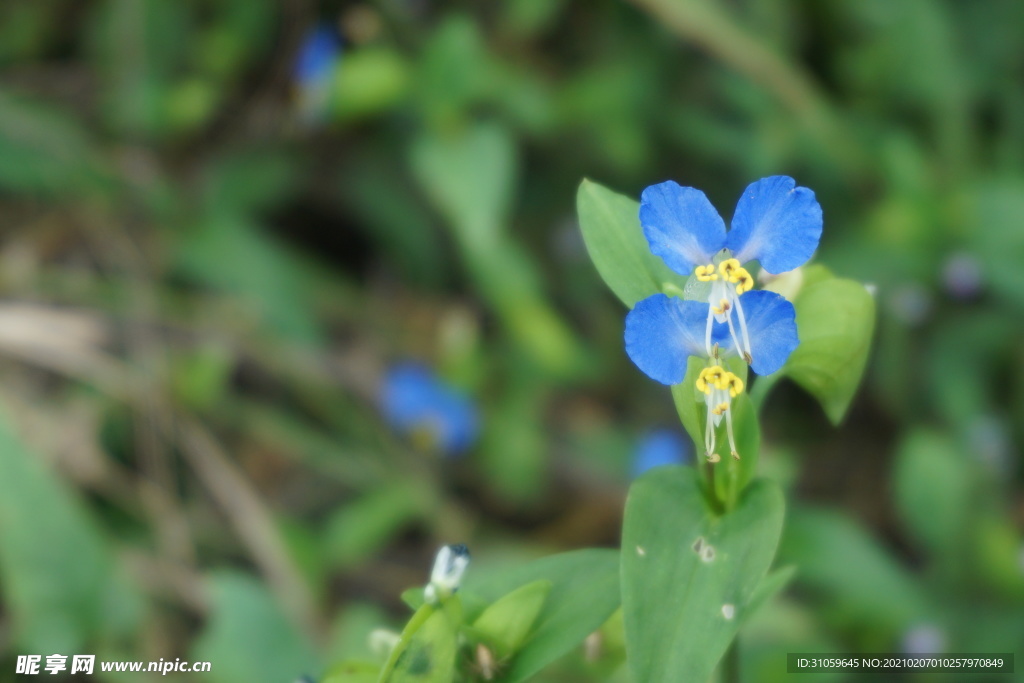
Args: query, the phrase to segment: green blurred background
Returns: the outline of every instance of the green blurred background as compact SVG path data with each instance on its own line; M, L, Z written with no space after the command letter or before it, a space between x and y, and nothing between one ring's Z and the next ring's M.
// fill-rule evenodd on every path
M879 306L875 346L864 385L844 423L835 429L812 399L785 381L775 388L765 410L763 473L784 483L790 504L779 562L797 564L797 578L742 633L746 678L783 680L786 652L1012 652L1024 643L1024 346L1024 5L1016 0L632 0L273 2L265 0L6 0L0 7L0 670L13 673L16 654L95 653L101 659L208 659L210 683L285 683L366 648L369 631L403 622L402 589L424 583L439 543L466 541L477 573L561 549L616 545L637 443L652 428L678 426L669 392L637 372L622 351L623 310L590 265L574 217L575 190L584 176L630 195L666 178L703 189L727 219L743 186L762 176L787 173L816 192L826 217L818 262L871 286ZM480 432L471 449L455 458L390 427L379 406L382 377L395 363L411 359L432 368L477 405ZM602 680L603 673L574 653L544 681ZM318 26L323 48L309 52Z

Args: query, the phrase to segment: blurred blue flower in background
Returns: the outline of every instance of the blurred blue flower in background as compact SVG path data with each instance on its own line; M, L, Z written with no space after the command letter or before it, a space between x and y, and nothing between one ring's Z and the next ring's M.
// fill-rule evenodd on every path
M321 122L326 115L329 102L334 69L342 54L342 41L337 32L329 25L320 24L310 30L305 37L296 59L293 71L293 78L297 88L299 115L303 122L309 124Z
M477 437L479 429L479 417L475 404L467 395L438 378L434 372L423 365L409 362L396 365L388 371L384 379L381 394L381 409L389 423L399 432L412 438L418 445L429 448L435 448L448 455L459 455L472 446Z
M946 634L937 626L930 623L922 623L912 627L904 634L901 644L901 651L908 655L923 655L944 653L946 646Z
M631 470L633 478L638 477L649 469L663 465L678 464L686 464L690 460L692 453L692 447L688 439L676 431L662 428L648 431L639 441L633 455Z
M336 60L340 57L342 47L340 38L333 28L325 24L321 24L308 31L297 57L293 74L296 82L303 85L321 82L329 77Z

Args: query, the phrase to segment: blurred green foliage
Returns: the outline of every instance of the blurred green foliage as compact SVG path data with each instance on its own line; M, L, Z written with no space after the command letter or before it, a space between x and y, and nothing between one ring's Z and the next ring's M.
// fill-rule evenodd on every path
M1024 438L1024 93L1024 5L1014 0L944 1L514 0L485 4L417 0L275 3L264 0L9 0L0 7L0 411L0 576L8 669L18 653L95 653L102 659L210 658L209 683L280 682L366 650L370 626L397 628L407 617L399 591L424 582L437 544L465 540L475 551L470 576L523 571L482 596L488 603L537 578L525 561L555 550L618 544L630 446L645 428L678 420L664 392L634 370L622 353L622 309L588 261L636 258L636 244L583 245L573 221L576 190L622 216L644 186L669 178L705 189L716 206L729 206L738 187L767 174L787 173L815 191L826 215L820 258L837 276L872 283L879 327L863 390L815 374L811 330L790 378L826 402L825 412L785 380L765 399L760 470L782 482L791 501L779 558L799 567L790 585L754 616L743 644L743 672L752 681L782 680L786 651L898 651L914 627L932 625L950 652L1013 651L1024 639L1024 503L1020 451ZM452 461L390 432L376 405L383 368L405 357L417 357L475 396L483 414L483 438L467 457ZM622 679L620 633L601 560L592 562L593 613L581 622L602 634L605 657L591 661L544 616L567 587L555 582L532 628L553 634L535 646L535 663L565 655L543 680ZM292 69L306 33L320 22L336 28L344 44L322 84L298 83ZM635 300L637 283L623 282L618 297ZM865 362L863 347L849 348L850 366Z

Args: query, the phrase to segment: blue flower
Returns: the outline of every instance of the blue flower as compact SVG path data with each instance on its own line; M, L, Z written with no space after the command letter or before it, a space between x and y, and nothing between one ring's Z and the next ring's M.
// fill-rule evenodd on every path
M811 189L796 186L795 180L787 176L772 176L756 181L748 186L738 202L732 222L732 229L727 232L723 221L702 191L667 181L646 188L642 194L639 216L643 230L653 253L661 257L671 269L682 275L690 275L695 268L712 264L714 258L723 248L742 265L756 259L766 271L777 274L791 270L805 263L817 248L822 229L822 211Z
M668 181L644 189L638 216L650 249L675 271L705 285L686 289L691 297L697 291L701 300L682 300L657 293L638 302L627 316L624 337L627 354L644 373L663 384L674 385L683 382L691 356L707 361L695 383L695 389L703 394L707 409L705 448L708 459L715 462L716 429L724 418L733 457L738 458L732 426L731 402L744 390L744 380L723 367L722 360L737 354L760 376L779 371L799 343L793 304L777 293L753 290L754 280L743 264L755 260L768 272L782 273L802 265L815 251L822 231L822 214L813 192L785 176L772 176L750 184L738 202L730 232L703 192Z
M476 440L479 429L479 419L476 406L468 396L440 380L432 371L421 365L413 363L402 363L392 368L385 376L381 394L381 409L389 423L400 433L425 441L424 445L438 448L443 454L458 455L467 450Z
M637 445L633 455L632 468L632 474L635 479L648 470L662 465L683 464L689 460L692 449L688 440L675 431L667 429L658 429L647 432Z
M317 125L325 119L330 105L334 70L341 55L342 47L341 40L336 31L326 25L318 25L308 32L300 49L293 68L293 77L296 87L297 103L299 120L305 125Z
M298 53L293 72L294 79L301 86L307 86L322 83L329 79L337 59L340 55L342 46L340 38L331 27L322 24L315 27L307 33Z
M769 374L779 369L798 342L795 325L795 310L776 296L752 291L755 282L743 264L757 259L767 272L780 273L796 268L810 258L817 246L822 228L821 210L811 190L796 186L794 179L785 176L771 176L748 185L737 206L731 231L726 231L724 222L701 191L668 181L646 188L642 195L639 216L643 231L653 253L661 257L670 268L683 275L692 275L705 286L706 300L709 305L704 336L706 355L711 357L715 324L725 324L732 350L742 356L758 374ZM676 383L678 372L647 373L665 383Z

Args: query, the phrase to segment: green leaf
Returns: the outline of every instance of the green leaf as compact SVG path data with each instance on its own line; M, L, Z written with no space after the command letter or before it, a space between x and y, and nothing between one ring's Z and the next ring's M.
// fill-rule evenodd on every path
M517 652L530 632L552 588L552 583L547 580L538 580L514 590L489 606L473 623L473 629L494 647L494 653L500 660Z
M43 195L58 195L101 188L109 172L103 165L99 154L80 123L65 112L37 101L0 91L0 187L18 192L25 192Z
M192 660L217 662L205 679L215 683L276 683L293 680L299 676L317 670L315 654L297 630L288 620L262 584L248 576L233 571L212 575L209 586L212 599L211 620L196 642L191 655Z
M784 501L780 490L772 483L761 479L747 488L735 509L722 517L709 514L696 472L691 468L656 468L638 479L631 487L625 510L622 558L622 593L628 657L633 680L654 683L708 680L742 622L774 556L782 526Z
M797 324L800 344L790 357L782 371L818 399L830 420L836 425L841 421L857 389L866 364L874 328L875 314L874 299L862 284L850 280L834 278L823 280L802 289L795 303Z
M800 584L818 594L825 605L828 618L840 624L873 627L893 635L901 633L926 612L924 596L915 577L882 548L860 525L837 511L797 508L791 512L780 550L780 559L796 564L800 569Z
M743 618L744 622L753 617L762 606L787 587L797 572L796 566L790 565L781 568L768 574L761 582L750 599Z
M416 140L412 152L412 165L415 175L431 199L455 230L456 235L465 250L472 253L488 252L496 246L508 217L517 164L512 140L506 128L497 125L482 124L448 135L425 135Z
M153 0L107 0L96 8L91 43L100 77L97 82L103 112L109 124L124 135L154 137L167 132L168 114L166 103L170 80L188 51L189 19L184 5Z
M377 683L380 669L380 665L375 663L357 660L347 660L332 666L326 671L320 683Z
M700 373L708 365L706 360L692 355L688 360L687 372L682 382L671 387L671 391L678 415L684 428L697 448L697 452L704 456L702 452L704 441L704 427L706 420L706 405L703 400L703 396L696 388L696 381Z
M288 152L268 146L261 145L246 148L223 155L210 164L204 172L203 199L207 213L213 215L237 214L246 215L279 207L294 190L299 162Z
M972 517L972 494L976 480L975 471L967 454L962 452L948 437L936 432L918 430L910 433L898 449L893 476L897 509L904 523L916 539L932 552L950 556L962 551L966 542L967 526Z
M408 65L398 50L392 48L368 46L362 49L345 54L342 68L335 68L331 106L336 117L342 121L376 116L397 104L408 93L410 76Z
M487 577L471 574L462 589L468 596L472 593L490 604L518 587L544 579L551 582L552 588L530 635L507 669L503 670L501 683L517 683L528 679L549 664L580 644L588 635L598 629L619 606L618 551L587 548L551 556Z
M401 529L423 513L428 504L422 492L422 488L405 481L398 481L373 489L338 510L329 520L325 541L326 551L333 566L344 568L353 566L366 559L383 546Z
M413 611L417 610L425 604L425 590L423 586L417 586L405 590L401 593L400 597L403 603L410 607Z
M627 307L632 308L637 301L662 291L664 283L675 285L681 291L685 288L687 279L671 270L651 252L639 222L639 202L630 198L613 192L595 182L584 179L580 185L577 195L577 210L580 226L589 255L603 280Z
M322 333L313 315L306 270L308 266L296 252L243 216L230 214L209 215L183 240L178 257L180 267L190 276L202 282L240 297L248 306L247 312L254 321L264 321L267 327L288 340L312 347L321 340Z
M402 635L402 639L393 652L379 679L381 683L451 683L454 679L459 633L462 623L462 612L460 602L457 597L445 601L439 606L425 605L411 618Z
M13 632L13 639L22 651L44 653L82 651L90 635L94 635L103 616L105 593L112 578L113 565L107 548L96 527L74 493L44 467L41 459L27 450L5 421L0 419L0 565L5 607Z

